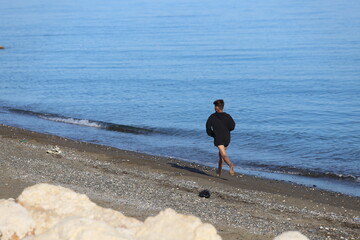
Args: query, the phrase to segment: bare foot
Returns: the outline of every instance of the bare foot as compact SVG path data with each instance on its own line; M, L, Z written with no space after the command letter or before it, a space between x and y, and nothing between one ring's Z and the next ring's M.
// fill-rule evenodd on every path
M219 177L220 177L221 174L221 170L217 170L216 176Z
M231 165L230 168L230 175L233 176L235 175L234 169L234 165Z

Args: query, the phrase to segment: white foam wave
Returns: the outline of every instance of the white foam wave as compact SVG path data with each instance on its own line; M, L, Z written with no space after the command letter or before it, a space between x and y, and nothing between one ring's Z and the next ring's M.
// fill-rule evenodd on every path
M92 121L81 119L68 118L54 117L41 117L43 118L47 120L48 120L65 123L78 125L90 127L100 128L104 127L100 124Z

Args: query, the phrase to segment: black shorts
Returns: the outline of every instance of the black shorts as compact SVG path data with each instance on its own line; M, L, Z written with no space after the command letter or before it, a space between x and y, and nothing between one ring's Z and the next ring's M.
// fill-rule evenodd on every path
M220 145L224 145L225 147L229 147L227 146L231 143L229 142L223 142L214 140L214 144L216 147Z

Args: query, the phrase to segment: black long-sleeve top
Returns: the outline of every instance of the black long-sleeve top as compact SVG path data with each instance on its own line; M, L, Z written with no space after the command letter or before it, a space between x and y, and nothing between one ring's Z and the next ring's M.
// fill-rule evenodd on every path
M231 139L230 132L231 131L235 129L235 122L232 117L228 114L224 112L220 113L216 112L209 116L209 117L206 123L206 131L208 135L214 138L214 146L223 145L226 147L229 145Z

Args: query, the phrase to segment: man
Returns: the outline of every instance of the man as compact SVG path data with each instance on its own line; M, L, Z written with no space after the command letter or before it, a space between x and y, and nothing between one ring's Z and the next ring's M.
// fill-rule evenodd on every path
M214 138L214 145L218 147L219 153L219 163L217 172L217 176L220 176L222 168L224 161L230 168L230 175L234 176L234 165L230 162L229 158L226 153L226 149L230 142L230 131L234 130L235 126L235 122L231 116L223 111L224 105L224 100L220 99L213 102L215 106L215 113L210 115L206 123L206 131L208 135Z

